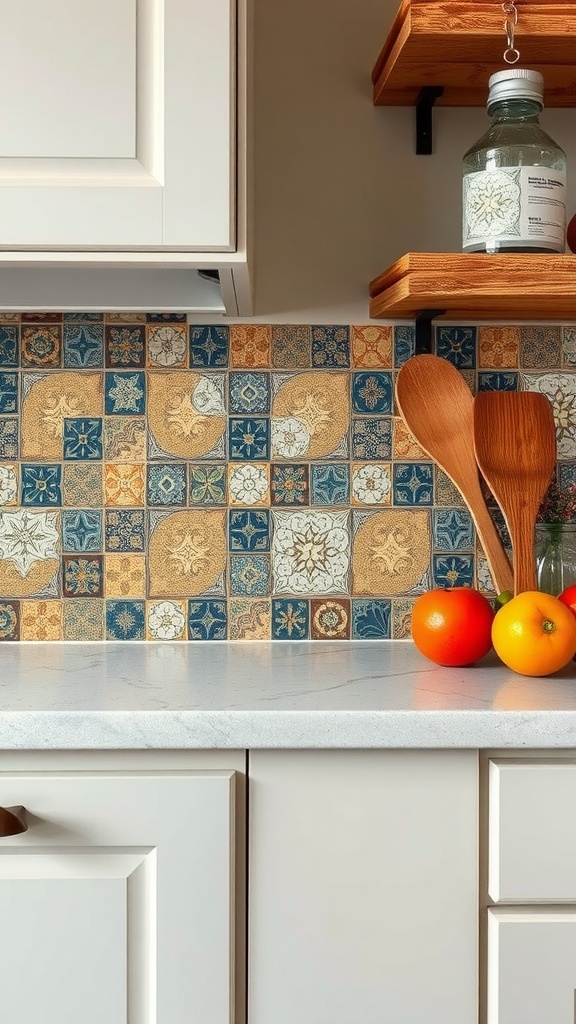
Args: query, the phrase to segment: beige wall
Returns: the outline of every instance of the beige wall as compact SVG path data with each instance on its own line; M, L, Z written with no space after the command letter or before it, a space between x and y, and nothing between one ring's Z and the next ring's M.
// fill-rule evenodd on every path
M460 165L462 154L488 124L484 109L437 109L434 118L434 156L418 158L414 152L414 114L410 108L375 108L371 101L370 72L398 5L398 0L255 0L255 276L258 319L267 322L362 322L368 320L367 288L369 280L406 251L456 251L460 250L461 200ZM568 152L571 183L569 213L576 212L576 111L545 111L542 124ZM494 3L495 17L500 18L500 4Z

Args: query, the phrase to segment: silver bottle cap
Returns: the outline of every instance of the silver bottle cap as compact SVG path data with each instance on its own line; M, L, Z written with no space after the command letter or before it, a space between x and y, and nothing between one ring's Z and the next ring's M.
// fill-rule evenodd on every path
M489 93L487 105L488 111L494 103L509 99L525 99L537 102L543 109L544 103L543 97L544 87L544 80L540 72L518 68L512 68L493 74L489 80Z

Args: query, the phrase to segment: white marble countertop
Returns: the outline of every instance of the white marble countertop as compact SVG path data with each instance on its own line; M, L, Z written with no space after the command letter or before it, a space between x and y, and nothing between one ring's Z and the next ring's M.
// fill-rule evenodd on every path
M0 653L0 749L370 748L576 748L576 663L551 678L534 679L516 675L499 664L493 655L470 669L444 669L423 658L410 642L287 642L267 643L35 643L3 644Z

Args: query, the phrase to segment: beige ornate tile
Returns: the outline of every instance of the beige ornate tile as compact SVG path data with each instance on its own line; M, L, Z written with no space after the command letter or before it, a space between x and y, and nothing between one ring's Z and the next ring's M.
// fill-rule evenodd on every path
M244 598L231 598L229 602L229 636L231 640L269 640L271 635L271 613L269 601Z
M184 639L186 635L186 601L160 600L147 602L146 615L146 638L150 640L171 641Z
M103 471L101 463L78 462L76 463L65 463L63 467L63 484L62 493L64 506L74 508L97 508L103 506Z
M19 466L15 463L2 463L0 466L0 506L5 507L14 506L18 504L19 483Z
M392 496L392 478L391 463L366 462L366 463L352 463L352 504L364 507L378 505L390 505Z
M429 457L420 446L400 416L396 416L393 420L393 453L394 459L401 461L406 460L411 460L420 461Z
M90 599L70 599L63 602L63 639L67 641L99 641L104 639L104 601L100 599Z
M353 575L353 587L352 592L354 596L387 596L405 593L418 585L429 566L431 542L429 515L427 511L415 509L404 510L394 508L367 514L356 514L352 561Z
M408 599L396 600L392 600L392 639L402 640L407 639L411 639L411 622L412 610L414 603L414 599Z
M22 374L23 397L21 417L21 453L23 459L59 462L63 456L63 427L65 418L101 417L103 408L103 374L99 372L56 372L44 375L28 373Z
M35 601L25 600L21 602L21 640L48 641L62 640L62 601L58 600Z
M273 590L274 595L293 594L327 595L348 593L350 560L349 513L345 511L309 510L287 511L274 510L272 514L274 525L272 548Z
M114 417L105 417L103 427L103 449L105 461L118 462L134 463L146 461L146 421L144 417L136 418L120 416Z
M223 443L226 425L223 374L204 374L187 371L148 371L148 423L151 434L160 452L182 459L195 459L206 455L214 450L219 442Z
M188 324L155 323L146 325L146 345L147 365L151 367L162 367L167 368L187 366L188 348Z
M142 554L106 553L104 560L104 592L106 597L115 598L142 598L146 592L146 557Z
M194 510L176 511L159 520L150 536L148 553L149 571L149 597L182 598L196 596L210 591L224 571L226 564L226 518L224 510Z
M349 374L340 372L317 371L291 375L281 380L273 399L271 428L272 452L273 457L293 461L297 459L316 460L337 452L348 435L350 426Z
M228 488L230 505L239 506L270 506L270 468L268 464L247 463L228 464Z

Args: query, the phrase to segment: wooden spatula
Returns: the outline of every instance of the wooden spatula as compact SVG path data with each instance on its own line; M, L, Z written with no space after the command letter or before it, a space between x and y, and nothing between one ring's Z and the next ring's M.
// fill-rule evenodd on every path
M478 469L474 455L473 432L473 396L458 370L449 361L430 354L422 354L410 358L399 371L396 386L396 399L402 418L422 448L446 473L461 493L469 509L488 562L497 592L512 590L513 579L511 566L489 513L480 487Z
M556 434L551 404L545 395L533 392L480 392L474 402L474 442L477 462L505 517L512 543L515 593L537 589L536 566L534 552L534 537L537 512L555 469L556 457Z

